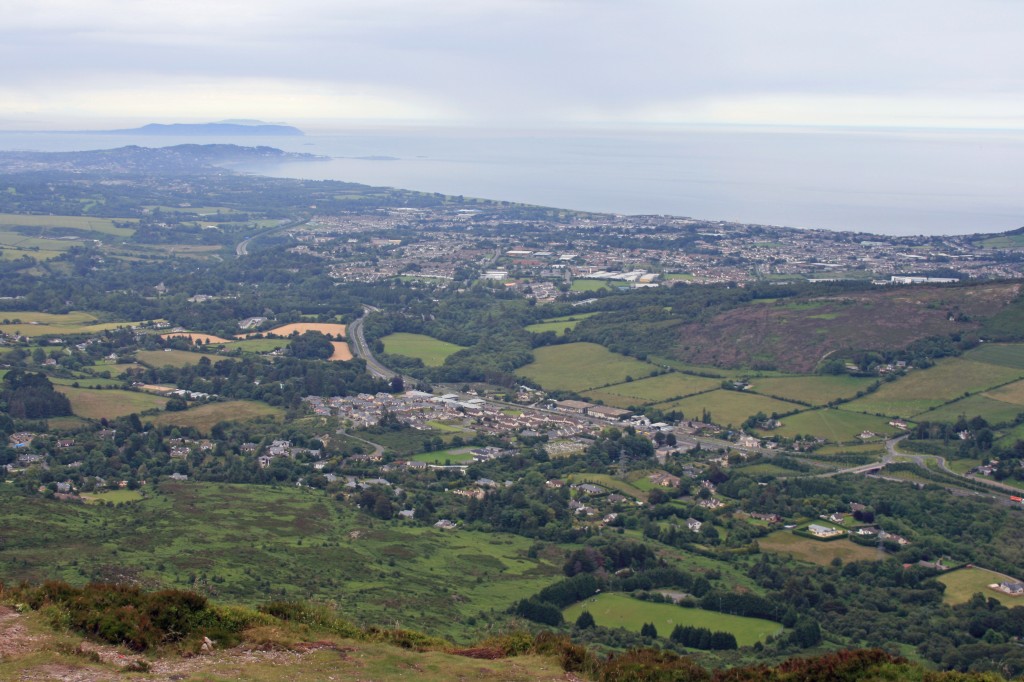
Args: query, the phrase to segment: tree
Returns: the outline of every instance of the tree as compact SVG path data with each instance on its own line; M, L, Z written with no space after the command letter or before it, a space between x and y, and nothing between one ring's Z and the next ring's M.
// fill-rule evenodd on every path
M577 619L574 626L578 629L587 629L595 627L596 623L590 611L584 610Z
M656 638L658 637L657 629L653 623L644 623L642 627L640 632L641 636L645 637Z

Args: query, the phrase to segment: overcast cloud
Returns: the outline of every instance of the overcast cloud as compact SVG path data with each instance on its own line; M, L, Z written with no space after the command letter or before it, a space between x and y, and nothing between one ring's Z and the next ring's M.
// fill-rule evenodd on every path
M313 126L353 123L465 124L486 126L611 125L717 123L820 125L895 125L1024 129L1024 2L1013 0L705 0L245 0L43 0L0 0L0 127L19 128L256 118Z

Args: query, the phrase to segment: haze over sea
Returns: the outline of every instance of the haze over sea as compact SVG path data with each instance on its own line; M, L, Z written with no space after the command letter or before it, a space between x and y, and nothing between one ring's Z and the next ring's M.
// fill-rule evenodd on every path
M1024 227L1024 131L986 131L692 127L656 129L506 131L442 128L364 128L294 137L168 137L66 133L0 132L0 149L59 151L217 142L266 146L333 157L328 161L287 163L244 168L250 172L282 177L338 180L590 211L630 214L665 214L715 220L896 235L997 232Z

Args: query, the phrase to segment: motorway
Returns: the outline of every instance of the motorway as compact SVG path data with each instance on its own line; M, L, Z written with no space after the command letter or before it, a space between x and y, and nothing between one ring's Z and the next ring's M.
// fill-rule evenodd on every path
M248 255L248 249L250 242L257 238L279 231L302 225L310 221L310 217L301 217L286 222L248 237L236 245L236 257L239 258Z

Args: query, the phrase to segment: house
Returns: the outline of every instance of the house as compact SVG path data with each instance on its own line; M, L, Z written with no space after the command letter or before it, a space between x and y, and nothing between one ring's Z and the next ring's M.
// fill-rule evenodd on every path
M583 493L589 495L601 495L607 492L605 489L600 486L585 483L572 486Z
M182 474L176 472L170 475L170 479L177 481L188 481L188 475Z
M434 527L445 530L455 529L457 525L456 523L450 520L446 519L441 519L434 524Z
M677 476L664 472L657 472L647 477L656 485L664 487L678 487L681 479Z
M397 515L406 519L413 519L415 516L415 509L408 509L406 510L400 510Z
M693 532L699 532L703 524L700 520L691 517L686 520L686 524L688 529Z
M1024 595L1024 582L1014 581L1004 581L998 584L997 590L1016 596L1020 595Z
M815 536L821 538L829 538L844 534L844 531L830 527L823 526L818 524L810 524L806 529Z

